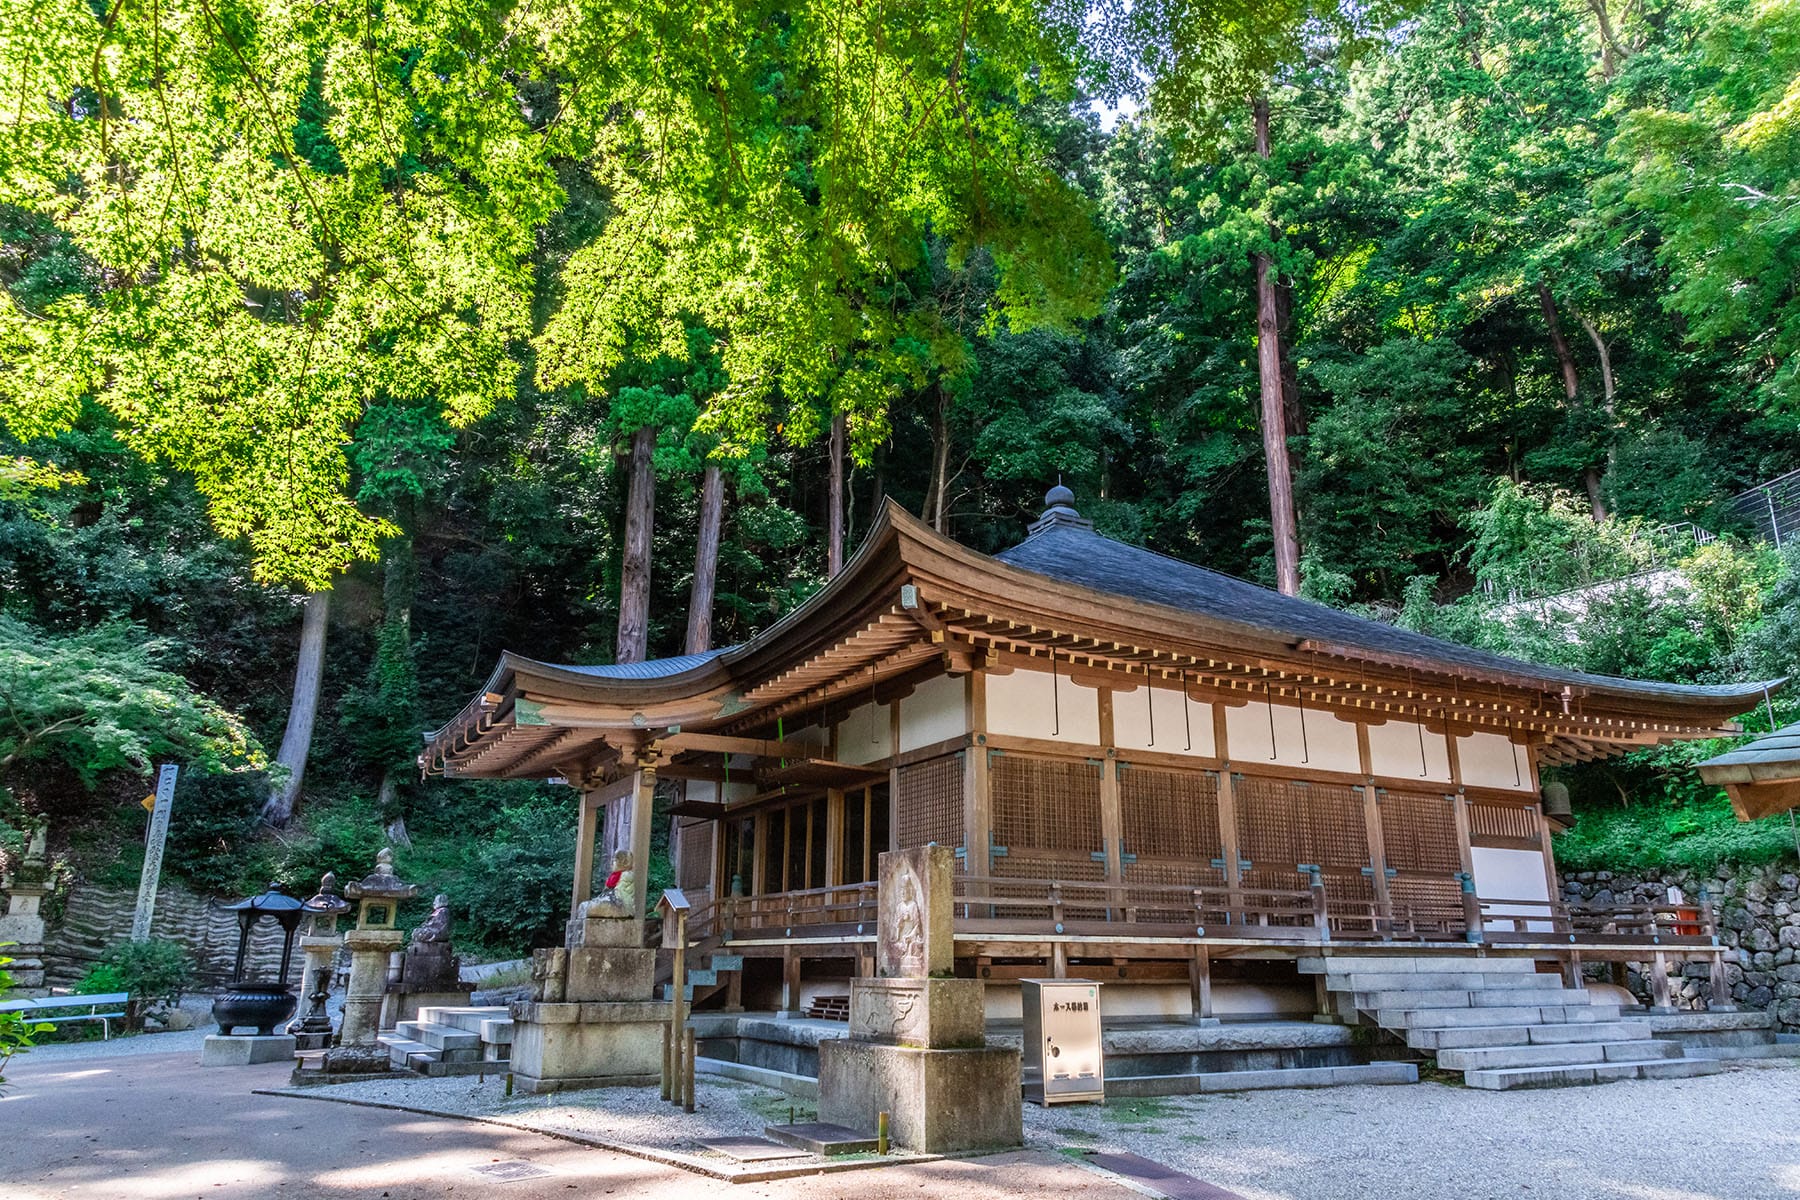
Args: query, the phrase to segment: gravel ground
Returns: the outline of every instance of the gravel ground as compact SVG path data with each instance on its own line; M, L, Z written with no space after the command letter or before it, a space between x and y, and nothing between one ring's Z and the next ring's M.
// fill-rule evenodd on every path
M1493 1093L1444 1084L1272 1091L1116 1102L1106 1106L1025 1107L1027 1141L1040 1148L1090 1147L1134 1152L1255 1200L1504 1200L1541 1195L1578 1200L1768 1200L1800 1196L1800 1065L1738 1064L1717 1075L1688 1080L1626 1081L1590 1087Z
M795 1101L773 1091L730 1080L701 1078L697 1081L696 1112L691 1115L662 1100L656 1088L608 1088L542 1095L504 1096L503 1076L424 1078L404 1078L284 1090L284 1094L399 1105L445 1113L502 1118L532 1130L589 1137L695 1158L727 1168L735 1161L701 1147L698 1140L730 1136L761 1136L765 1125L787 1121L791 1104L798 1120L813 1119L814 1103Z

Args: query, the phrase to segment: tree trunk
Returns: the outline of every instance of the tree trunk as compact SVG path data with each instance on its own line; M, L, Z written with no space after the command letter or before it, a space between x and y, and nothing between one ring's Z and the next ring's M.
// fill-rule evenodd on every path
M656 438L655 427L645 426L634 432L631 444L624 552L621 570L621 591L615 660L619 663L639 662L646 658L651 574L651 548L654 519L654 481L653 454Z
M1537 288L1540 306L1544 314L1553 347L1559 363L1565 396L1571 410L1579 409L1580 405L1577 370L1570 346L1561 328L1558 311L1551 291L1547 284L1539 282ZM1583 470L1584 486L1589 498L1592 518L1597 523L1605 520L1608 514L1601 488L1601 475L1598 468L1590 465Z
M1299 594L1299 550L1290 461L1288 451L1276 278L1269 254L1256 255L1256 281L1258 304L1258 351L1262 423L1271 511L1271 527L1278 589L1285 595ZM1268 100L1260 95L1253 102L1257 154L1266 160L1270 156Z
M709 650L712 645L712 624L722 523L723 489L722 470L717 462L707 462L703 474L695 561L684 653L695 654Z
M949 484L948 460L949 456L949 437L947 417L947 401L941 385L937 388L937 403L933 428L933 452L931 482L926 505L926 518L937 532L945 533L946 523L947 495Z
M302 633L287 724L277 757L277 765L286 768L286 778L270 790L262 809L262 821L273 826L284 826L291 820L297 807L315 722L321 685L331 592L323 591L310 594L304 603Z
M1282 395L1287 435L1292 436L1305 436L1308 428L1307 415L1301 401L1298 386L1297 364L1292 353L1293 315L1293 289L1291 277L1278 276L1275 286L1278 346L1280 350Z
M835 577L843 569L844 553L844 464L846 433L846 415L840 412L834 415L830 429L829 444L829 471L827 572L828 578Z

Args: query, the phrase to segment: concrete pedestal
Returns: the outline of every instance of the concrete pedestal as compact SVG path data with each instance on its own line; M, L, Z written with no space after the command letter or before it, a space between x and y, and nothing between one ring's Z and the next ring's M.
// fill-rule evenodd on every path
M924 1153L949 1153L1010 1148L1022 1145L1020 1051L1011 1048L929 1049L841 1039L820 1042L819 1120L866 1131L875 1129L879 1112L890 1113L890 1137L896 1145Z
M669 1002L640 1000L613 1002L562 1002L516 1001L510 1007L513 1023L510 1067L516 1090L532 1093L611 1086L656 1086L660 1079L663 1032L670 1018Z
M208 1035L204 1040L200 1060L201 1067L239 1066L293 1060L296 1048L296 1038L286 1035L248 1036Z

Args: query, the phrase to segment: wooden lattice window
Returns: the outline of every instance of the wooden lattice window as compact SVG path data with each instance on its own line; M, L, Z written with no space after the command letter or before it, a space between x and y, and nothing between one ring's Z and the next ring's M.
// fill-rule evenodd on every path
M1451 798L1440 794L1396 792L1381 789L1378 797L1386 865L1395 869L1453 874L1461 870L1462 862Z
M1515 805L1471 803L1469 809L1472 842L1489 846L1537 849L1540 845L1539 815L1534 807Z
M1251 859L1258 869L1285 870L1300 864L1358 870L1369 865L1369 845L1361 789L1342 785L1309 783L1250 776L1234 776L1241 856Z
M954 847L963 845L964 794L964 756L960 752L908 765L897 770L894 818L897 848L906 849L933 843Z
M708 819L683 820L679 834L678 886L687 892L705 891L711 887L714 852L714 822Z
M989 774L992 802L992 822L996 844L1007 846L1009 855L1037 850L1084 856L1102 848L1099 763L1035 758L1019 755L992 755Z
M1165 770L1121 763L1117 765L1124 850L1141 858L1155 857L1193 860L1203 867L1222 854L1218 814L1218 777L1215 772L1192 770Z

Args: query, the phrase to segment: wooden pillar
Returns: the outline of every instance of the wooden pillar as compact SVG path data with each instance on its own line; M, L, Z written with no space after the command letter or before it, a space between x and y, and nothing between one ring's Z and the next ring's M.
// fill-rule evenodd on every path
M1459 787L1451 796L1461 868L1468 882L1464 892L1469 934L1480 935L1483 923L1479 916L1478 896L1473 892L1474 868L1473 864L1470 816L1466 796Z
M597 821L600 808L598 793L584 790L580 795L570 916L571 921L577 916L580 906L590 898Z
M641 921L646 915L652 815L656 777L654 768L640 768L631 775L630 790L625 800L631 807L631 861L635 879L634 917Z
M985 672L977 668L965 677L965 706L966 726L969 731L968 750L965 756L965 795L964 799L965 873L985 877L992 873L992 864L988 857L991 840L991 795L988 754L985 744L986 724L986 701Z
M1661 951L1653 955L1649 965L1652 1000L1653 1011L1673 1011L1673 1006L1668 971L1667 955Z
M1716 951L1709 958L1709 976L1710 992L1708 1006L1711 1011L1736 1011L1737 1007L1726 978L1726 965L1723 951Z
M826 836L825 879L822 883L834 886L843 882L844 805L846 801L845 793L838 789L830 789L827 793L826 828L823 832L815 831L815 836Z
M1189 962L1190 984L1194 1021L1209 1023L1214 1021L1210 967L1210 951L1205 945L1195 947Z
M783 964L783 990L782 1001L784 1010L791 1013L800 1011L801 979L801 969L802 963L798 950L791 946L784 949Z
M1387 872L1387 858L1378 791L1370 777L1360 789L1363 799L1376 911L1376 927L1374 931L1386 940L1392 936L1394 918Z
M1234 911L1227 915L1233 923L1242 923L1242 918L1236 912L1243 900L1238 891L1242 884L1241 857L1236 816L1235 791L1231 773L1231 764L1224 704L1221 698L1211 704L1214 729L1215 752L1220 760L1217 787L1218 825L1220 836L1224 883L1229 890L1228 907Z

